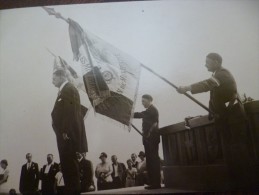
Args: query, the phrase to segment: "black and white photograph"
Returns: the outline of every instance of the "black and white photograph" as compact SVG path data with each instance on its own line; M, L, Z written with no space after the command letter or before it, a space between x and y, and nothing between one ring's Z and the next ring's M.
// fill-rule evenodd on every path
M118 194L144 194L215 193L239 194L246 193L259 193L259 0L173 0L141 1L106 1L69 2L59 3L23 1L16 4L4 2L0 9L0 194L45 195Z

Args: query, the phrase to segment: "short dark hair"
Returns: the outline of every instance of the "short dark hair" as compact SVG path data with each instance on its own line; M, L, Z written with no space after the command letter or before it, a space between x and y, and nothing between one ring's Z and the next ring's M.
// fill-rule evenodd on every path
M125 162L130 163L128 162L132 163L132 161L133 160L129 159Z
M116 155L112 155L111 158L115 157L117 160L117 156Z
M207 58L209 58L218 62L220 66L222 63L222 58L219 54L215 53L209 53L207 56Z
M141 97L150 101L153 101L153 99L151 95L147 94L146 94Z
M108 157L106 153L104 152L101 153L99 158L103 157L107 158Z
M65 70L61 69L58 69L54 71L53 74L59 77L65 77L66 75L66 74Z
M8 166L8 163L6 159L2 159L4 160L1 160L1 164L6 164L4 165Z
M145 157L145 153L142 151L140 151L138 156L140 157L141 156Z
M31 153L27 153L26 155L26 159L28 155L29 157L29 155L32 156L32 154Z
M132 153L131 156L133 155L134 156L137 158L137 157L136 153Z
M53 154L47 154L47 156L51 156L54 157Z

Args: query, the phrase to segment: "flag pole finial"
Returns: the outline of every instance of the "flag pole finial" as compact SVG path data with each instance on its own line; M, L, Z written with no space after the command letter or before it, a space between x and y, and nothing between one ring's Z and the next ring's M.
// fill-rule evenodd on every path
M54 8L51 8L43 6L41 7L50 15L54 15L56 18L61 19L67 22L68 24L69 22L69 20L63 17L60 13L55 11Z

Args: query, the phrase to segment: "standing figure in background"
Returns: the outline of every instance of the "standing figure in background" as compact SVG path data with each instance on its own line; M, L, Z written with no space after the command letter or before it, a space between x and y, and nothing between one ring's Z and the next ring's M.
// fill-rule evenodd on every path
M6 185L8 180L9 174L9 170L7 169L8 165L7 159L6 161L5 159L0 161L2 162L0 163L2 171L1 169L0 174L0 192L8 192L9 190Z
M55 176L55 181L56 179L55 183L55 187L57 192L57 195L65 195L65 187L63 175L61 166L59 163L59 170Z
M48 154L47 157L47 164L43 166L43 167L40 172L41 186L42 186L41 191L42 189L42 195L55 195L56 191L55 186L55 177L57 173L59 170L59 166L57 163L53 162L53 156L52 154Z
M140 151L138 156L140 159L141 160L138 165L137 171L138 171L137 175L137 179L136 184L138 186L143 186L144 184L148 184L148 180L147 169L146 164L145 153L142 151Z
M76 153L83 153L88 151L87 144L84 121L83 118L84 112L83 114L82 110L79 93L77 89L70 83L66 79L66 72L62 69L57 69L53 74L53 85L60 89L52 112L52 123L53 129L56 135L58 148L63 175L64 178L66 195L73 195L80 194L80 176L79 165Z
M139 163L137 160L137 155L134 153L132 153L131 156L132 163L132 167L137 168L138 167L138 163Z
M136 168L132 166L132 160L130 159L128 159L127 162L128 169L126 171L126 187L134 187L136 183L137 168L136 170Z
M157 189L161 188L160 169L160 159L158 153L160 140L160 136L158 131L158 127L159 117L158 111L152 103L153 99L150 95L147 94L142 96L142 103L146 110L142 112L138 112L134 113L134 118L142 118L143 141L143 142L146 158L146 163L148 175L148 177L150 184L149 186L145 187L145 189Z
M112 173L112 169L110 163L107 162L107 154L104 152L102 152L100 156L101 163L100 163L96 166L95 175L97 179L97 188L100 192L100 190L104 190L111 189L112 187L112 179L111 175Z
M22 166L22 168L20 178L20 184L19 188L20 192L24 195L36 195L38 194L39 176L39 171L38 164L34 162L32 162L32 155L31 153L27 153L26 155L27 163Z
M80 180L81 188L80 193L85 192L94 191L91 188L92 185L94 185L93 180L93 169L92 162L83 157L84 156L80 153L77 153L77 157L79 162L80 176Z
M113 187L111 188L116 189L125 187L125 181L126 177L125 173L126 169L125 165L122 163L118 162L117 157L116 155L112 155L111 159L112 163L112 171Z

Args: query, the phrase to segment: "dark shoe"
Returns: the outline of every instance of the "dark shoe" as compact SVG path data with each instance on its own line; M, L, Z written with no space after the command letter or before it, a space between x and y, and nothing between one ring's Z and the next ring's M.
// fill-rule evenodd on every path
M150 190L155 189L160 189L161 188L160 184L159 186L147 186L144 188Z

